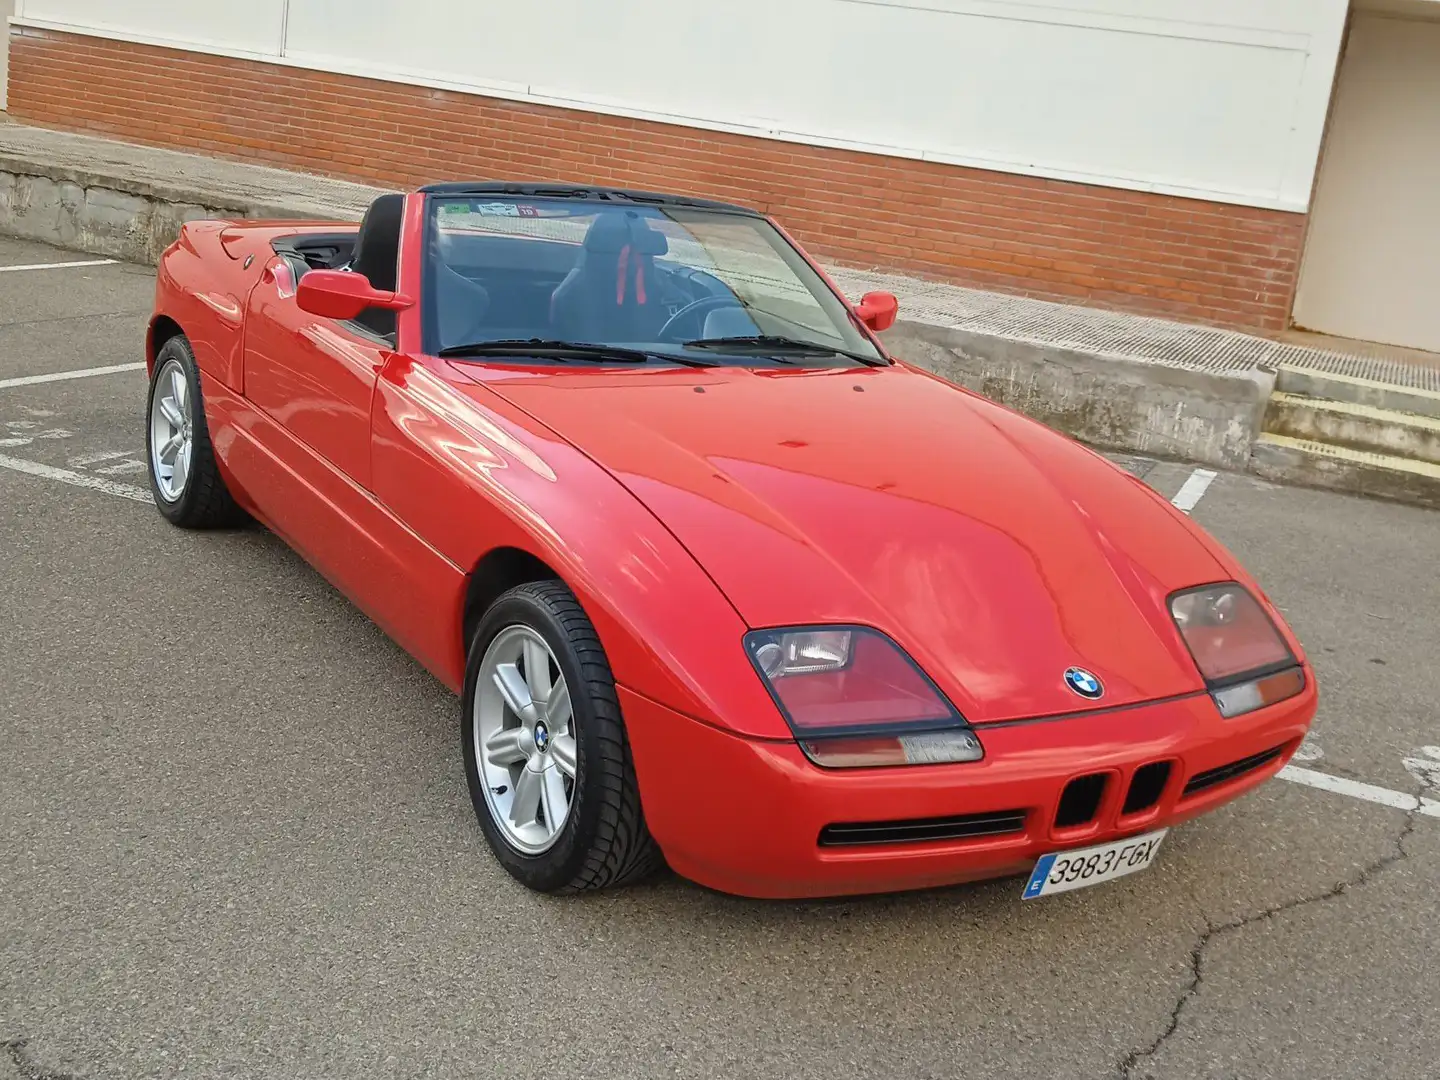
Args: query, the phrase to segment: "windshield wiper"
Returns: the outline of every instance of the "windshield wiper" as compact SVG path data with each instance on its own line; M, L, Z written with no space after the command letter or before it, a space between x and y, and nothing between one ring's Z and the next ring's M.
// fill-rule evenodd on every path
M685 342L683 347L706 349L736 349L815 354L814 355L844 356L870 366L884 366L883 360L816 342L802 339L771 335L755 335L703 338Z
M490 340L444 347L437 353L441 358L524 354L548 358L586 360L598 362L613 361L632 363L647 363L653 358L668 360L690 367L714 367L714 363L662 352L654 352L604 344L550 339L533 338Z
M593 357L643 363L649 360L649 354L642 351L598 344L551 339L532 338L487 340L450 346L441 349L437 355L445 357L501 355L521 353L544 354L589 358Z

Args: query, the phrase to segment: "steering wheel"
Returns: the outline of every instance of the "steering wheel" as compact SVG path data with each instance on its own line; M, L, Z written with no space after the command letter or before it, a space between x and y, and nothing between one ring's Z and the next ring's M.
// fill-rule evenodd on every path
M743 305L734 295L712 295L695 300L683 307L669 318L657 332L657 339L667 342L673 327L683 319L723 307L732 306L745 310ZM693 337L701 336L698 332Z

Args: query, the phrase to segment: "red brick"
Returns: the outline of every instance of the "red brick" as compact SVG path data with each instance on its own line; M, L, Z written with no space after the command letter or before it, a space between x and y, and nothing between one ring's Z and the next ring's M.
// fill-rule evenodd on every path
M1306 219L1299 214L761 139L348 76L25 28L11 36L9 108L14 119L46 127L88 131L132 142L201 151L371 183L400 186L449 177L511 174L674 190L744 202L777 216L810 249L837 263L885 268L974 287L1257 329L1282 329L1288 322Z

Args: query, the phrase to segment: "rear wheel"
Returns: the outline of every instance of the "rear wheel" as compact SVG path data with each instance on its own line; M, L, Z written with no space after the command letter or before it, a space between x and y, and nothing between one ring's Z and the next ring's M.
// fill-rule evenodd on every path
M484 615L471 641L462 704L462 745L474 810L494 855L510 874L532 890L550 893L571 893L628 884L647 877L663 865L663 858L645 826L633 764L610 668L593 627L571 592L558 580L524 584L502 595Z
M209 437L198 369L191 346L182 334L167 340L156 357L147 400L146 442L150 485L158 509L172 524L189 529L213 528L243 523L247 516L234 502L217 467Z

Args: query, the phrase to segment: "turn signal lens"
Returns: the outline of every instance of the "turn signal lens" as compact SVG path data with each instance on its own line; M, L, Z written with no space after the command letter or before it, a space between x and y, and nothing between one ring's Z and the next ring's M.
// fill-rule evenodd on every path
M984 756L979 739L921 669L883 633L864 627L801 627L751 632L744 645L803 750L817 764L829 767L856 767L976 761Z
M802 740L801 747L808 757L818 765L826 767L864 767L971 762L983 759L983 749L977 736L967 728L896 736L881 736L854 738L840 737L821 740Z
M1263 678L1230 686L1216 691L1212 695L1222 716L1228 718L1240 715L1295 696L1304 689L1305 681L1301 668L1294 667Z

